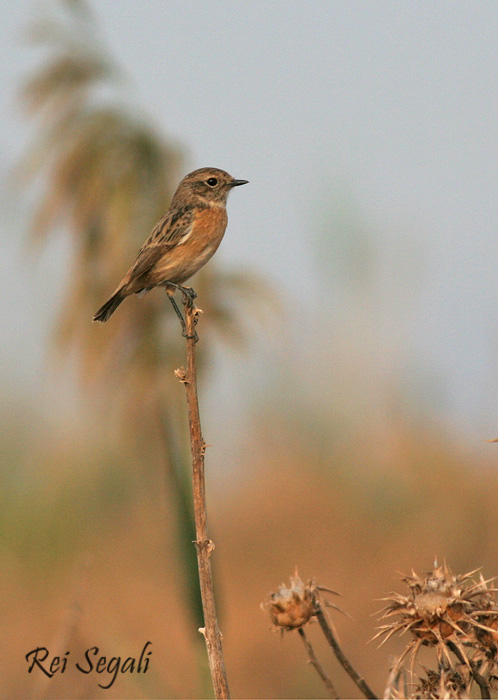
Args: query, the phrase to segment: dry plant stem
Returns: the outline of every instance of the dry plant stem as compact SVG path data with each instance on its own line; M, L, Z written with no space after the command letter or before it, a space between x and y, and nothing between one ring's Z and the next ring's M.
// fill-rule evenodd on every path
M328 622L327 618L322 608L319 599L314 595L315 613L322 630L337 659L366 698L376 700L377 697L370 688L366 682L354 669L346 658L339 645Z
M326 687L330 698L334 698L335 700L339 700L340 697L334 687L331 680L326 672L323 668L315 655L313 648L306 636L303 628L302 627L297 630L303 640L309 659L309 663L311 663L323 681Z
M482 699L486 700L491 698L490 689L485 679L477 670L474 663L471 659L467 659L470 665L471 674L474 680L479 687ZM447 641L448 648L453 652L460 662L465 665L465 660L457 646L451 641Z
M198 401L195 354L196 334L195 327L197 311L191 299L184 294L187 355L187 371L177 370L176 374L185 385L188 410L193 474L193 497L196 534L196 545L201 594L204 618L204 627L201 631L205 638L213 687L217 699L222 700L230 698L222 648L221 635L216 614L210 558L214 545L207 535L207 522L205 489L204 456L206 445L202 437Z

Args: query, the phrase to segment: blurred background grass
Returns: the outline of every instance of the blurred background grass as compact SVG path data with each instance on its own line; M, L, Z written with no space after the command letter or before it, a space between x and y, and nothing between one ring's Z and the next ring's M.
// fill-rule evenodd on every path
M133 101L133 86L99 35L98 23L86 3L72 1L44 8L31 25L29 43L40 58L19 81L20 100L31 129L8 182L22 202L25 248L38 251L38 263L25 252L14 259L21 275L58 277L59 300L42 323L53 331L47 340L41 385L30 391L29 382L6 379L2 410L0 540L2 616L0 621L2 697L93 698L210 697L202 637L191 520L189 460L184 395L172 373L185 359L176 321L159 292L128 301L105 328L90 324L91 316L122 275L192 161L186 146L170 138ZM209 528L216 545L214 568L229 680L234 697L323 697L323 688L307 664L297 634L273 635L259 603L295 570L343 593L341 605L353 618L333 615L345 653L379 693L388 676L389 660L405 643L394 639L379 650L371 644L380 597L399 585L399 572L430 570L435 555L459 572L483 566L486 577L497 572L495 446L476 445L475 434L450 421L441 398L441 378L416 349L417 319L426 290L424 254L409 235L393 241L381 237L354 192L335 181L324 184L314 221L303 224L312 267L312 281L292 278L287 289L249 262L239 267L215 259L194 281L203 315L200 323L201 409L207 442ZM69 671L48 681L26 673L25 653L40 644L76 659L90 646L98 645L105 655L136 656L150 639L153 653L148 675L120 676L110 690L99 690L96 678ZM315 628L309 634L344 698L357 693L330 655ZM13 302L32 304L33 326L38 323L38 295ZM280 232L275 234L275 251L293 243ZM265 208L252 212L251 228L258 227ZM254 229L254 247L268 251ZM242 169L234 176L254 178ZM50 238L58 233L58 250ZM278 255L269 267L280 267Z

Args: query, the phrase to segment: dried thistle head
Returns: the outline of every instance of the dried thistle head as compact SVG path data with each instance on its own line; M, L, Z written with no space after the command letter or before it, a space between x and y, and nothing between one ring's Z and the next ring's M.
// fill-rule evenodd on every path
M498 621L498 610L494 595L495 590L488 588L489 581L485 581L481 574L477 582L474 577L477 570L461 575L454 575L446 564L439 567L436 562L434 570L422 578L414 573L403 578L408 587L407 595L393 593L387 599L387 605L382 611L381 619L396 616L395 620L381 627L375 638L384 636L384 642L397 632L409 632L412 638L397 664L412 650L412 663L421 645L436 647L440 658L444 658L452 668L454 661L447 650L456 648L456 654L460 656L460 662L468 664L468 653L463 647L470 647L475 650L482 649L496 649Z
M260 606L269 613L275 629L288 630L299 628L308 623L315 613L314 600L314 594L317 589L315 579L310 579L305 585L298 575L296 571L294 576L290 576L290 586L288 587L284 584L281 585L276 593L272 592Z
M464 677L457 671L453 669L443 668L439 672L429 669L425 669L425 676L420 677L418 682L415 686L411 697L420 700L444 700L459 699L466 696L467 687L467 683Z

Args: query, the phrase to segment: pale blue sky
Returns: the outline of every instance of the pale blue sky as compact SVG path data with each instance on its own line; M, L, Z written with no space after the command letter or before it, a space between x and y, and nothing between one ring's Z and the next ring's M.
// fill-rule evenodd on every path
M208 165L221 167L252 184L231 196L229 230L219 254L226 264L249 264L272 276L285 292L288 308L298 296L317 297L318 281L315 258L321 228L338 190L349 192L376 242L385 284L371 324L382 329L376 343L394 353L393 362L423 366L441 389L441 404L448 418L477 438L498 435L498 6L493 2L312 1L269 0L190 2L103 0L92 2L104 41L130 77L131 92L123 87L123 98L143 109L157 127L188 150L187 169ZM1 228L3 290L0 300L4 331L0 359L12 386L34 387L43 373L43 347L63 284L56 274L62 252L56 245L20 277L19 241L24 234L23 206L3 190ZM43 3L21 1L5 5L0 22L1 153L3 175L13 163L27 137L27 130L15 108L14 92L20 77L33 65L34 53L20 38L24 24Z

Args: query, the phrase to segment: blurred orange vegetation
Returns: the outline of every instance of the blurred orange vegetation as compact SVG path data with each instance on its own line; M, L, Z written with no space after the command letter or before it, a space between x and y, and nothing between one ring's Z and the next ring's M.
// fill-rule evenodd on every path
M465 455L428 432L399 423L393 438L400 459L382 478L385 488L373 486L376 467L365 438L353 454L335 454L323 444L308 460L301 449L307 430L286 432L283 424L269 437L267 419L254 422L251 454L241 452L239 468L245 480L227 489L221 477L208 477L210 528L216 547L213 560L229 680L234 698L324 697L323 688L306 662L297 633L286 633L283 638L269 631L271 619L258 607L265 596L292 573L297 563L302 577L312 576L343 594L339 604L353 619L332 612L343 649L373 688L382 693L389 670L389 660L405 647L406 639L393 639L380 649L369 643L377 624L373 614L383 606L378 599L399 586L399 572L430 570L434 554L446 557L454 570L465 571L477 564L484 567L484 575L493 575L496 565L493 540L498 526L495 504L496 474L468 463ZM27 451L16 471L30 486L22 490L13 482L2 511L2 598L4 602L1 637L9 643L0 658L0 671L4 680L1 697L30 697L40 678L26 673L25 653L38 646L52 646L62 634L68 610L76 602L82 608L66 648L74 659L94 644L110 656L138 655L146 641L152 641L153 655L148 675L120 675L111 690L99 690L94 674L65 673L42 686L43 698L209 697L209 683L200 663L195 627L180 585L173 501L160 471L118 453L106 463L99 460L99 448L72 461L64 453L58 460L55 436L51 454L45 458ZM332 657L314 625L307 633L342 696L356 698L356 691Z

